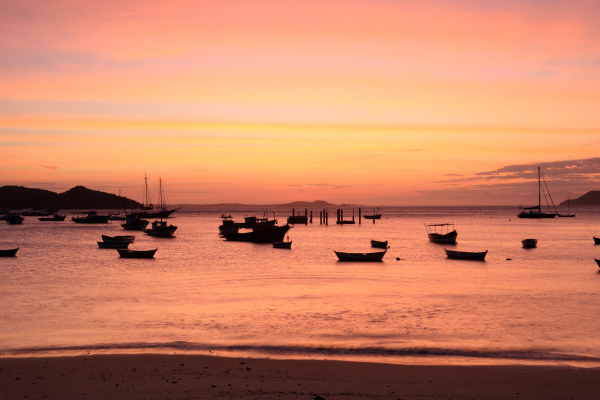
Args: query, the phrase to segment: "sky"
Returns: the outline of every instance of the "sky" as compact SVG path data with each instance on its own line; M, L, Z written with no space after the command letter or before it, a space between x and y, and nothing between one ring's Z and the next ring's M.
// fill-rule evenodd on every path
M0 0L0 184L42 188L62 192L78 184L140 200L145 173L152 188L161 177L173 202L204 204L228 202L263 204L321 200L372 205L517 205L530 202L537 189L537 166L541 167L556 202L600 188L600 1L524 0L494 2L474 0L284 0L62 1Z

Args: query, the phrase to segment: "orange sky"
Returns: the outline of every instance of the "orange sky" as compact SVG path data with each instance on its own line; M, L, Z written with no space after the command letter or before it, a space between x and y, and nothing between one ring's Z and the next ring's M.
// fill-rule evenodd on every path
M559 199L598 188L600 173L600 112L600 4L593 1L505 1L494 4L474 0L405 2L389 0L302 1L248 0L204 1L109 1L105 2L4 0L0 4L0 179L0 185L14 184L63 191L77 184L137 198L146 171L152 184L160 174L179 203L247 202L266 203L306 200L352 201L367 204L517 204L536 187L530 184L532 165L546 167L551 189Z

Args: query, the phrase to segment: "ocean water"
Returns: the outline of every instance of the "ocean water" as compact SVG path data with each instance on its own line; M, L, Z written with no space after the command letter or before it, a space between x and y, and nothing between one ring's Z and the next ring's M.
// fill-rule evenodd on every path
M0 223L0 249L20 247L16 258L0 258L0 354L21 356L113 352L169 352L281 358L312 358L431 364L541 363L600 367L600 271L593 258L600 258L600 246L595 246L592 237L600 237L600 209L587 207L573 210L578 217L543 220L518 220L516 209L508 207L407 207L382 209L382 220L342 226L335 224L335 210L329 210L330 225L319 225L318 209L311 225L295 225L289 232L292 250L274 249L271 245L224 241L217 232L222 212L230 213L238 222L248 215L262 215L262 209L230 210L183 209L170 222L179 227L175 239L154 238L137 231L133 249L159 248L154 260L119 259L116 250L99 249L96 243L102 234L129 234L116 223L83 226L67 220L63 222L43 222L28 216L22 226ZM390 247L382 262L362 263L339 262L333 251L371 252L370 240L389 240ZM459 236L457 245L441 245L428 242L424 223L454 223ZM444 247L466 251L489 251L484 262L447 259ZM522 249L521 239L538 238L538 248ZM280 226L292 210L275 210Z

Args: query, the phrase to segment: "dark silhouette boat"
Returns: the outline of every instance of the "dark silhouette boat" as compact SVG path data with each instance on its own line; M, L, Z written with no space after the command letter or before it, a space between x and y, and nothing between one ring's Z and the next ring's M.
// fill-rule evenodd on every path
M573 214L569 214L570 210L570 199L568 196L567 205L568 207L567 214L558 214L558 217L574 217L577 215Z
M363 218L371 220L380 219L381 219L382 214L379 212L379 208L378 207L376 212L375 209L373 209L373 213L369 215L370 214L365 214L364 213Z
M131 242L125 241L103 241L101 242L97 242L97 243L100 248L117 249L127 249L130 243Z
M334 251L340 262L341 261L366 262L381 261L383 257L386 253L386 251L381 252L365 253L350 253L340 252Z
M157 250L158 249L148 250L139 250L121 249L117 249L118 252L121 258L140 258L144 259L153 258Z
M280 227L274 227L256 230L252 232L244 233L227 233L223 235L226 240L231 241L239 241L259 243L264 243L283 242L285 236L291 227L287 224Z
M289 236L287 237L288 241L277 242L273 242L273 248L287 249L291 249L292 241L289 240Z
M121 227L126 230L134 230L141 231L145 229L150 222L146 220L140 219L139 217L135 216L127 216L126 221L125 223L121 224Z
M64 221L66 217L66 215L60 215L57 213L56 213L51 216L37 218L41 221Z
M425 224L429 240L434 243L448 244L452 244L456 243L457 233L454 228L454 224L447 223L443 224ZM436 232L439 227L440 232ZM452 231L450 231L450 227L452 227Z
M596 244L600 244L600 238L593 237L595 245Z
M520 218L534 219L549 218L555 218L558 214L555 207L548 189L545 180L542 175L540 167L538 167L538 205L531 207L520 207L523 211L517 215ZM552 211L548 202L547 194L551 201L554 208L554 213L551 212L547 213L542 212L541 203L541 196L544 192L544 196L548 205L549 210ZM543 188L541 184L543 179L545 190Z
M73 216L72 221L76 223L94 224L103 223L108 223L110 215L100 215L95 211L88 211L84 217L78 215L77 217Z
M595 259L596 262L599 267L600 267L600 259Z
M237 223L234 222L231 216L232 215L227 215L223 214L221 215L222 221L222 225L219 226L219 231L222 233L238 233L241 224Z
M167 221L162 220L157 220L151 223L151 228L143 229L143 232L150 236L159 237L173 237L175 232L178 227L173 225L168 225Z
M162 187L162 181L159 176L159 191L160 203L159 207L155 209L153 204L150 203L150 199L147 181L147 177L145 174L144 181L144 197L142 205L139 210L132 210L128 216L134 216L140 218L167 218L174 212L180 209L182 207L176 208L170 208L166 202Z
M484 261L486 255L488 251L482 252L470 252L456 251L445 249L448 258L455 259L469 260L473 260Z
M113 236L101 235L103 242L124 242L133 243L135 239L135 235L129 235Z
M6 215L6 219L7 223L12 225L21 224L23 223L24 219L22 216L17 213L10 213Z
M16 248L14 249L0 250L0 257L14 257L19 249L20 248Z
M265 229L269 229L275 227L276 223L277 223L277 219L269 220L267 212L265 211L262 218L259 218L255 216L244 217L244 223L239 224L239 228L251 229L254 231Z
M388 246L388 241L381 241L371 240L371 246L375 248L387 248Z
M522 243L523 248L535 248L537 245L537 239L525 239L521 241Z

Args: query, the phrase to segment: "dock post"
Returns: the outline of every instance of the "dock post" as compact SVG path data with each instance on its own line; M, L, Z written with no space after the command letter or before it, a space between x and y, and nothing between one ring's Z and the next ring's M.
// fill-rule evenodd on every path
M323 223L323 213L324 212L320 211L320 216L319 214L320 220L320 225L324 224Z
M353 207L353 210L352 221L355 222L355 216L354 211L355 211Z
M359 224L361 224L361 209L360 207L358 211L359 219Z
M305 225L309 224L308 223L308 212L306 207L305 209ZM311 221L312 223L312 220Z
M310 222L312 225L313 221L313 212L311 209L310 216Z
M343 213L343 209L340 209L340 220L342 223L342 225L344 220Z

